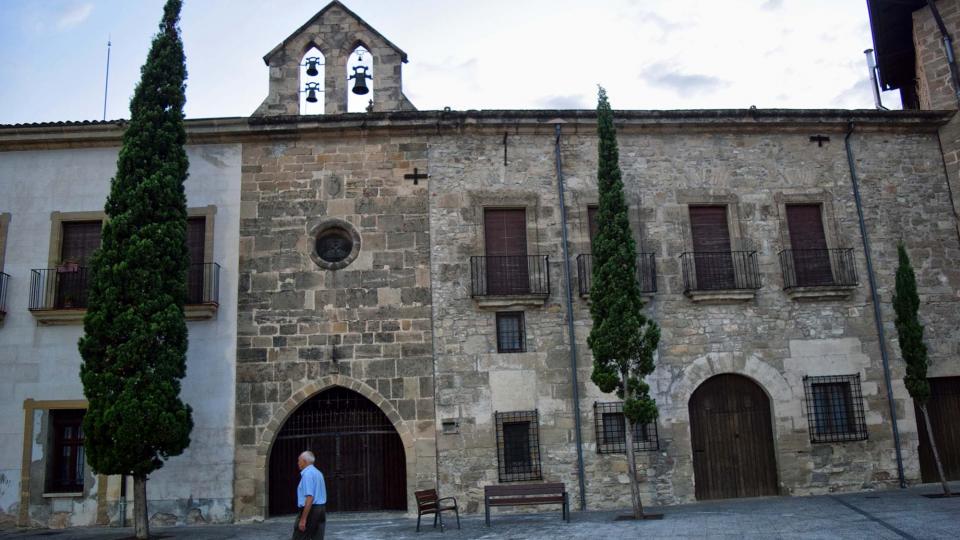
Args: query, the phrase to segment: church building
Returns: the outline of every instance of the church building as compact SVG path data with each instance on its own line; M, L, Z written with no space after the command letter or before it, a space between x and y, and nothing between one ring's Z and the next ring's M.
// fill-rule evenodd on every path
M265 55L270 92L250 117L187 120L189 235L188 367L182 395L195 411L191 447L149 477L150 520L159 524L246 521L295 512L296 455L310 448L327 480L328 511L412 511L417 490L436 488L470 513L483 512L483 487L495 483L564 482L574 511L630 507L622 403L591 383L590 316L591 245L598 202L596 113L591 110L418 110L402 91L406 53L340 2L333 1ZM956 100L907 110L759 109L615 111L620 157L646 312L663 330L650 385L661 414L655 423L637 427L634 442L644 505L669 505L721 498L804 495L891 488L930 480L928 446L906 389L892 305L898 241L905 242L917 273L935 394L930 408L948 472L960 480L960 419L949 413L960 401L960 230L956 157L947 165L939 134L953 125ZM3 125L0 131L0 519L52 527L119 523L131 491L120 477L95 476L84 463L80 422L85 407L76 346L85 306L86 261L99 242L103 205L114 172L124 121ZM875 40L886 35L879 12L901 2L870 1ZM365 112L347 112L351 94L366 101Z

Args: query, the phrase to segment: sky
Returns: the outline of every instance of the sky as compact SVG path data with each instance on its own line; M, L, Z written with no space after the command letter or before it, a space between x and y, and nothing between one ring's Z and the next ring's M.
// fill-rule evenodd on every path
M410 61L403 66L404 92L418 109L594 109L598 84L606 88L614 109L788 108L874 108L863 51L872 46L865 0L343 0L344 4L406 52ZM162 13L163 0L0 0L0 124L103 119L107 40L112 42L106 118L128 118L128 103ZM268 72L262 57L326 5L325 0L185 0L180 21L188 68L186 116L192 118L249 116L267 95ZM897 92L883 96L886 107L900 108Z

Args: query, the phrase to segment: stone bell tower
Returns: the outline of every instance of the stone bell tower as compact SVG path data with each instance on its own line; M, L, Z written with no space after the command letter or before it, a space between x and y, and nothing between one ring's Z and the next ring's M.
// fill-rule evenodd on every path
M408 62L406 54L339 1L334 0L263 57L270 70L269 94L255 112L253 116L292 115L300 114L300 92L305 88L300 76L302 63L307 52L316 47L323 55L325 61L323 92L325 114L347 113L349 86L347 76L347 63L352 52L360 45L370 52L373 62L373 112L416 110L402 91L402 63Z

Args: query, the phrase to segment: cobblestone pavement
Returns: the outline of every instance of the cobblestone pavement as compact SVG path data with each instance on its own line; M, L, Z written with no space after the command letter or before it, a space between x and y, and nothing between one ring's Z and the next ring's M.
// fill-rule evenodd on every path
M444 534L427 526L419 534L415 532L415 520L401 515L334 516L328 522L326 539L360 540L372 539L411 540L491 539L495 538L560 540L565 539L674 538L789 538L898 539L957 538L960 534L960 497L932 499L921 495L938 492L939 486L933 484L902 490L809 497L779 497L718 501L661 508L664 518L658 521L614 521L617 512L574 512L570 524L560 522L559 512L518 515L493 514L492 527L485 527L482 516L469 516L462 519L462 529L448 528ZM153 528L151 532L158 538L196 540L277 540L290 538L293 517L270 519L263 522L235 525L211 525ZM131 537L131 530L92 528L61 530L18 530L0 529L0 539L88 539L119 540ZM960 482L956 482L954 489L960 492Z

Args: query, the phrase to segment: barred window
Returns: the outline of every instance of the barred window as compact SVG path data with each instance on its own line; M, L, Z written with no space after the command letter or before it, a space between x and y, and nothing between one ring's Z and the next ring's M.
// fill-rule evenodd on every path
M595 427L598 453L626 453L626 422L623 412L623 402L594 402L594 409ZM633 446L635 451L654 451L658 449L658 435L656 422L646 424L638 424L634 426Z
M542 480L538 431L538 411L532 411L496 412L496 428L499 482L530 480Z
M500 312L496 313L497 344L497 349L499 353L510 353L525 352L524 321L524 314L521 310L512 312Z
M864 418L863 403L859 374L853 375L804 377L807 412L811 443L866 440L868 436Z

